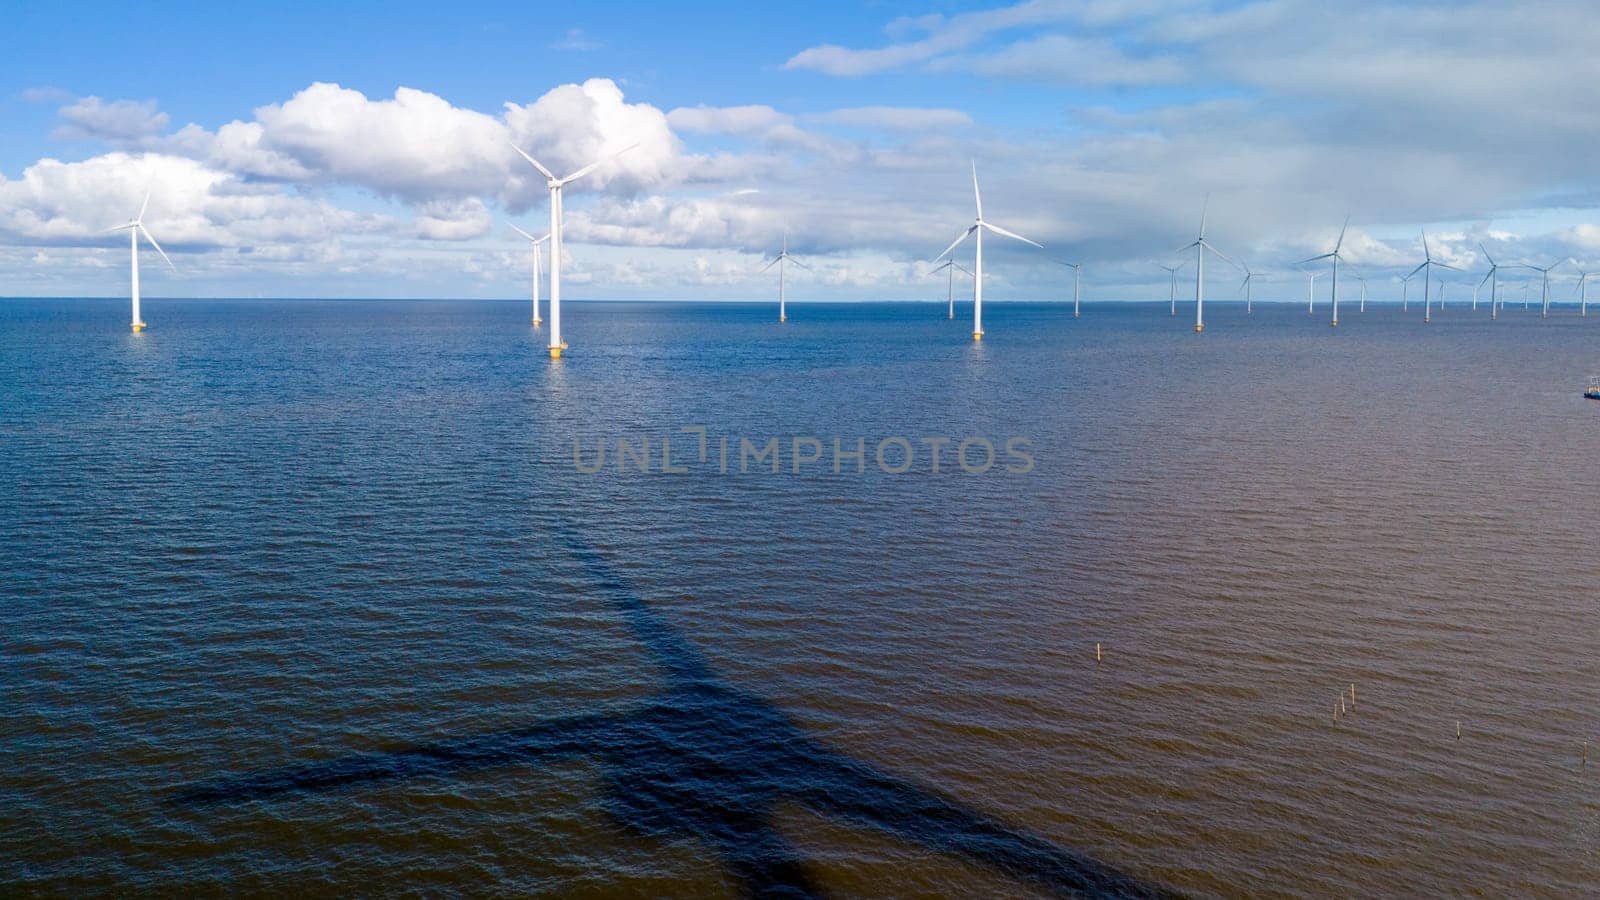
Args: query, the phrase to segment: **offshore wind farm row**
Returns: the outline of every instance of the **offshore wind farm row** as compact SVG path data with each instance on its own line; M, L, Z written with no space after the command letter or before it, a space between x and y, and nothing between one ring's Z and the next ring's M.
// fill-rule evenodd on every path
M548 351L557 360L568 346L561 333L561 282L564 188L638 146L637 142L593 161L560 178L528 152L513 144L513 149L548 181L550 230L539 237L512 223L506 224L530 245L532 326L542 327L540 288L543 277L548 277L549 318ZM928 274L946 273L948 319L955 318L954 277L958 271L972 280L973 341L983 339L984 231L1043 250L1045 245L985 219L976 162L972 162L972 184L975 219L936 257ZM1172 252L1172 263L1156 263L1169 277L1169 315L1178 316L1178 276L1190 262L1181 255L1193 250L1195 333L1203 333L1205 324L1206 255L1210 254L1234 267L1243 277L1235 293L1243 295L1247 314L1253 313L1253 282L1262 274L1217 248L1206 236L1210 196L1202 204L1198 233L1193 241ZM1471 310L1478 310L1481 288L1488 285L1490 319L1497 319L1504 307L1500 271L1519 270L1539 274L1542 316L1548 319L1551 305L1550 273L1568 264L1577 272L1576 296L1580 316L1587 316L1587 280L1600 272L1582 271L1575 259L1564 259L1542 266L1527 262L1499 264L1480 241L1478 247L1489 267L1472 286ZM1435 258L1424 228L1420 233L1423 258L1412 270L1399 277L1401 311L1409 312L1411 282L1420 274L1422 278L1423 323L1431 323L1435 304L1444 310L1446 279L1434 276L1436 269L1465 273L1462 268ZM1347 263L1344 245L1351 218L1347 216L1330 251L1291 263L1307 277L1307 312L1316 315L1316 279L1330 273L1331 326L1339 326L1339 280L1341 263ZM151 196L148 191L138 212L128 222L105 230L129 232L131 260L131 327L134 332L145 330L140 304L139 237L141 233L174 272L176 267L144 224ZM778 322L787 322L787 264L813 271L789 252L787 230L777 252L757 271L764 272L778 268ZM1084 261L1053 260L1073 270L1072 301L1074 318L1080 317ZM966 268L951 255L971 237L973 241L972 268ZM1368 288L1367 276L1355 271L1352 275L1360 284L1359 312L1366 312ZM1529 282L1523 281L1523 307L1527 309ZM549 244L549 266L546 274L542 248ZM1327 271L1304 267L1325 264Z

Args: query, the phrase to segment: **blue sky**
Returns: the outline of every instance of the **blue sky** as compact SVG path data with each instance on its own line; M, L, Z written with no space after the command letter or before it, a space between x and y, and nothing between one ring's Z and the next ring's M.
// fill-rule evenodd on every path
M178 275L151 273L147 292L176 296L517 296L527 264L506 219L544 230L544 194L505 144L511 138L558 170L641 138L643 146L574 190L568 200L568 293L582 297L765 298L775 287L754 272L783 235L818 271L795 279L792 297L909 299L937 293L925 265L972 216L968 165L978 161L989 217L1046 244L1046 251L991 244L989 297L1061 297L1066 283L1053 259L1084 260L1087 297L1164 296L1159 263L1189 239L1208 193L1216 243L1263 272L1267 296L1300 297L1304 283L1293 261L1326 250L1345 215L1352 215L1351 263L1385 286L1420 260L1421 227L1453 263L1482 270L1480 241L1499 259L1570 260L1564 278L1600 259L1596 179L1586 161L1600 129L1599 18L1581 4L1343 4L1342 13L1308 0L1026 0L1020 3L590 5L369 3L265 6L248 15L192 3L31 5L10 13L0 67L0 295L116 295L126 291L125 249L95 232L125 219L151 189L150 227L179 263ZM1222 270L1215 293L1228 294L1238 279Z

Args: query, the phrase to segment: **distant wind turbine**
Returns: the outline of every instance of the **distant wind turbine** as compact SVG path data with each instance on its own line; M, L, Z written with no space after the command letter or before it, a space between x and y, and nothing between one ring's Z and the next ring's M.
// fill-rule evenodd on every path
M787 252L787 236L785 230L782 241L782 248L779 254L759 271L764 272L777 265L779 270L780 323L786 322L785 275L785 267L786 263L792 263L807 271L812 271L809 267L795 259Z
M1498 288L1498 265L1480 241L1480 249L1490 264L1490 268L1479 285L1480 289L1485 280L1491 283L1491 320L1497 319L1499 305Z
M1402 307L1403 311L1408 311L1408 298L1409 282L1414 275L1414 273L1402 277Z
M1413 276L1419 272L1423 273L1425 278L1424 291L1425 310L1424 323L1431 321L1431 309L1429 301L1431 294L1431 278L1432 270L1436 267L1459 271L1457 267L1433 260L1424 230L1421 235L1425 254L1425 261L1410 273L1407 277Z
M551 224L549 237L551 246L550 287L551 328L549 350L552 359L559 359L562 351L568 346L561 340L560 325L560 292L561 248L564 220L562 201L564 187L588 174L600 166L635 148L638 144L634 143L610 155L581 168L564 178L558 178L547 168L519 147L512 143L513 149L546 177L551 196L550 201Z
M1598 273L1586 272L1581 272L1578 286L1581 297L1581 307L1580 316L1586 317L1587 309L1587 279Z
M1306 272L1308 279L1308 313L1314 313L1314 283L1316 279L1321 273Z
M1361 284L1360 303L1359 312L1364 314L1367 297L1367 280L1362 276L1358 274L1354 276Z
M532 257L532 324L536 327L542 324L539 301L539 289L541 274L541 252L540 245L551 238L550 234L538 238L534 237L514 224L508 223L511 228L531 243Z
M1336 327L1339 323L1338 318L1338 282L1339 264L1342 259L1341 250L1344 237L1348 227L1349 217L1347 217L1337 239L1335 248L1330 252L1304 260L1295 265L1302 265L1327 259L1332 259L1332 279L1331 284L1332 306L1332 326Z
M1080 298L1081 274L1082 264L1058 261L1060 265L1074 269L1074 318L1078 318L1080 310Z
M1209 194L1203 205L1198 237L1194 242L1179 249L1180 253L1189 249L1195 249L1197 257L1196 289L1196 318L1195 331L1200 334L1203 330L1203 307L1204 261L1206 250L1234 265L1234 261L1210 244L1205 237L1206 215L1209 203Z
M974 323L973 340L980 342L984 333L981 318L983 266L983 231L987 230L1042 249L1043 245L988 222L983 218L981 198L974 160L972 164L972 173L976 212L975 222L954 240L934 261L944 258L968 237L976 234L974 281Z
M141 332L146 326L141 316L140 275L138 252L138 237L141 232L175 273L175 266L143 224L143 217L147 209L151 194L148 192L137 214L125 224L106 229L101 233L109 233L126 229L130 235L131 269L131 326L133 333Z
M1167 266L1163 264L1157 264L1163 269L1169 272L1171 279L1171 283L1169 293L1169 298L1171 306L1171 315L1176 316L1175 288L1176 282L1176 273L1185 265L1181 263L1177 266Z
M1240 264L1246 274L1241 284L1240 289L1245 293L1247 301L1247 315L1253 313L1252 284L1255 275L1242 260Z
M934 274L940 271L947 271L947 290L948 318L953 320L954 316L953 303L953 276L955 271L959 271L971 277L972 273L961 266L951 258L939 266L934 268L930 274Z
M1540 273L1542 277L1542 318L1548 318L1550 301L1549 290L1549 272L1557 268L1566 261L1562 260L1545 267L1541 267L1530 264L1523 264L1519 267Z

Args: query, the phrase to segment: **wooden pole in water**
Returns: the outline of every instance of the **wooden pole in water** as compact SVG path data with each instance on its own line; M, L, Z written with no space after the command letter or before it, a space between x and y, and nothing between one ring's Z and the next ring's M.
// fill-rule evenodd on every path
M1355 704L1356 700L1356 688L1353 682L1350 687L1350 701L1352 708Z
M1459 719L1456 724L1456 740L1459 741L1461 736L1461 724Z
M1098 665L1101 661L1102 657L1101 645L1098 641L1096 644L1096 660Z
M1341 691L1340 700L1340 710L1341 714L1347 712L1345 706L1344 697Z

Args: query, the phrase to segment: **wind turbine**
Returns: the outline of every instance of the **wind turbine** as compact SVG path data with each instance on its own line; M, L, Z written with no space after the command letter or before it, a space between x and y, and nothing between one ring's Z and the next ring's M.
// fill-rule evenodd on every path
M1171 306L1171 315L1176 316L1175 294L1176 274L1185 265L1181 263L1177 266L1168 266L1161 264L1157 264L1162 268L1167 271L1171 277L1171 282L1169 294L1169 298Z
M549 237L551 246L550 289L551 329L549 351L552 359L559 359L562 351L568 346L561 340L560 327L560 292L561 246L564 222L562 200L564 187L588 174L603 164L612 160L639 145L635 143L579 169L564 178L558 178L547 168L515 144L510 146L546 178L551 195L550 202L551 227Z
M974 324L973 341L981 341L983 333L981 318L983 263L983 231L987 230L1043 249L1043 245L985 221L982 214L981 199L974 159L972 166L972 172L976 212L975 222L954 240L934 261L944 258L968 237L976 234L974 281Z
M1543 268L1530 264L1522 264L1521 268L1539 272L1542 277L1542 318L1548 318L1549 312L1549 272L1563 264L1562 260Z
M1247 264L1241 261L1241 266L1246 274L1240 288L1246 295L1247 301L1247 315L1253 313L1253 303L1251 287L1255 274L1249 269Z
M812 271L809 267L795 259L787 252L787 238L785 230L783 238L782 250L774 259L763 266L760 272L765 272L776 264L779 268L780 323L786 321L785 279L785 264L790 262L807 271Z
M1524 280L1523 289L1524 310L1528 310L1528 294L1530 283Z
M1425 254L1425 261L1410 273L1407 277L1414 276L1419 271L1423 272L1425 280L1424 290L1425 308L1424 323L1431 321L1431 309L1429 305L1431 294L1431 273L1434 267L1438 267L1458 271L1457 267L1432 260L1429 246L1426 240L1425 230L1422 230L1422 238Z
M130 235L131 271L131 326L133 333L141 332L146 326L141 317L140 276L138 253L138 237L141 232L175 273L176 267L144 225L142 219L147 209L151 194L148 192L135 217L125 224L106 229L101 233L109 233L126 229Z
M1062 261L1057 261L1062 265L1074 269L1074 318L1078 318L1080 310L1080 298L1081 276L1082 263L1070 263Z
M1499 305L1498 294L1498 265L1480 241L1479 247L1490 264L1489 271L1477 287L1481 288L1483 281L1489 281L1491 285L1491 319L1496 320Z
M1205 252L1209 251L1233 265L1234 261L1210 244L1205 238L1206 213L1209 203L1209 194L1203 206L1198 237L1194 242L1181 248L1177 252L1182 252L1192 248L1196 250L1197 258L1196 289L1196 320L1195 331L1200 334L1203 330L1203 285Z
M1408 310L1408 298L1409 282L1415 273L1402 277L1402 284L1403 288L1402 295L1402 306L1403 312Z
M1357 273L1355 276L1361 284L1360 305L1359 312L1364 314L1367 296L1367 284L1366 279Z
M536 327L542 323L539 305L539 287L541 275L541 254L540 245L551 238L550 233L537 239L514 224L508 223L511 228L531 243L532 247L532 324Z
M971 277L972 273L961 266L951 258L939 266L934 268L930 274L943 270L947 270L947 290L948 318L953 320L954 316L953 305L953 276L955 271L959 271Z
M1587 279L1598 273L1584 272L1580 272L1579 291L1581 295L1581 307L1580 316L1586 317L1587 307Z
M1338 280L1339 264L1342 259L1341 251L1342 247L1342 242L1348 227L1349 217L1347 216L1336 243L1335 248L1331 252L1303 260L1295 265L1301 265L1326 259L1332 259L1332 280L1331 284L1332 306L1332 326L1336 327L1338 323Z
M1308 314L1314 313L1314 284L1315 280L1321 273L1306 272L1308 279Z

